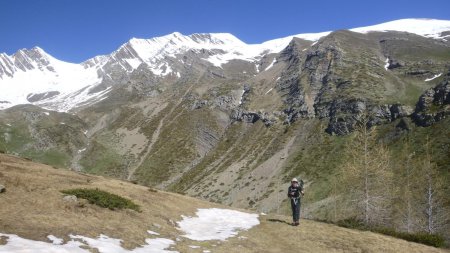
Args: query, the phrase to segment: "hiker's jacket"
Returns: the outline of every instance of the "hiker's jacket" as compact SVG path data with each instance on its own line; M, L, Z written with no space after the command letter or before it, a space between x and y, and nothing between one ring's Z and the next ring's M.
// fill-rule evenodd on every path
M293 185L289 186L288 191L288 197L293 198L299 198L301 195L302 190L303 190L299 185L295 186L291 186Z

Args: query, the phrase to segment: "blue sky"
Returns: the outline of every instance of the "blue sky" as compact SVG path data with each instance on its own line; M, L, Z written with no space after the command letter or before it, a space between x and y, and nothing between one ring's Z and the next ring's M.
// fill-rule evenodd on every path
M176 31L186 34L201 32L230 32L247 43L259 43L268 40L300 33L315 32L350 28L371 25L397 19L414 17L421 18L450 19L450 0L379 0L375 1L353 0L314 0L308 1L296 0L188 0L48 0L0 0L0 52L11 54L20 49L38 46L59 59L71 62L81 62L98 54L108 54L133 37L146 38L165 35Z

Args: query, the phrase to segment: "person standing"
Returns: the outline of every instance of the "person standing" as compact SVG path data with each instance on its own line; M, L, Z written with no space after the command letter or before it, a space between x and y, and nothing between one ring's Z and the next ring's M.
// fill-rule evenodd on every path
M301 185L297 179L298 178L294 178L291 180L291 184L288 189L288 197L290 198L292 211L293 221L292 225L294 226L298 226L299 225L300 211L301 201L300 203L301 196L305 195L304 194L303 187L303 183L301 180Z

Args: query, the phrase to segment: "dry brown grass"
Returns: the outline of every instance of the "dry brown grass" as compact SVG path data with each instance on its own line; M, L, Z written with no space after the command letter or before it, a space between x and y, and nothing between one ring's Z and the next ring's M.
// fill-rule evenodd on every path
M145 187L122 181L77 173L31 162L14 157L0 154L0 184L4 184L8 190L0 195L0 232L15 234L25 238L46 241L46 236L50 234L67 239L69 234L75 234L96 237L100 234L123 239L125 248L133 248L144 243L144 239L150 237L146 231L151 230L158 232L162 237L171 239L183 238L176 245L174 249L183 252L201 252L204 248L217 252L290 252L294 250L298 252L449 252L442 249L437 249L369 232L364 232L342 228L332 225L304 220L300 227L293 227L286 224L288 217L272 215L261 217L261 225L247 231L241 232L238 237L232 238L225 242L194 242L181 237L175 222L181 219L181 215L193 215L197 208L220 207L219 205L180 195L158 191L150 191ZM98 188L131 199L141 207L141 213L130 210L111 210L88 204L64 203L61 190L80 187L87 188ZM188 245L200 245L202 249L191 249ZM161 228L156 227L152 224L160 224ZM0 237L0 244L5 242Z

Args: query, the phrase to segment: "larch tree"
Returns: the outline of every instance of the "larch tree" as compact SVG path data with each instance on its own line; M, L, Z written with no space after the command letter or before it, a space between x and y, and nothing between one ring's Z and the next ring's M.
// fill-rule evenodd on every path
M392 194L392 171L389 162L389 153L386 147L376 139L376 127L369 128L369 116L363 114L358 120L350 145L347 149L347 160L342 167L342 183L345 187L345 191L353 202L352 209L353 216L360 220L366 225L382 225L386 224L390 217L390 213Z
M430 147L429 138L427 137L426 143L424 149L424 158L419 163L421 171L420 172L422 176L421 186L422 194L421 192L422 200L420 207L422 210L423 215L421 221L423 228L427 233L434 234L444 230L448 227L449 219L449 197L446 193L446 185L443 178L440 174L436 165L432 160L432 156Z
M411 233L417 230L417 212L416 208L417 204L417 194L418 184L417 177L418 179L417 167L413 161L415 154L411 148L410 139L407 137L397 158L398 161L397 172L396 176L398 184L395 185L396 190L395 197L395 212L394 216L397 221L399 228L409 233Z

